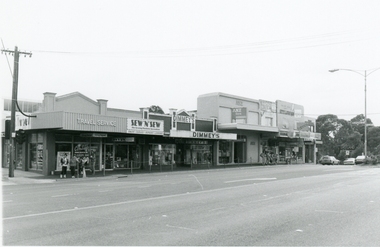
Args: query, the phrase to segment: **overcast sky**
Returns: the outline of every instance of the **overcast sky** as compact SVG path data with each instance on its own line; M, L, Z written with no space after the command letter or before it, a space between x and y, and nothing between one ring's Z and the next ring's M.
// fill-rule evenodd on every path
M20 56L19 84L19 99L42 101L44 92L55 92L58 96L77 91L92 99L107 99L109 107L134 110L157 104L166 112L171 108L195 110L197 106L197 97L204 93L221 92L244 97L272 101L281 100L305 106L305 115L316 118L324 114L334 114L341 118L349 120L359 114L364 114L364 76L350 71L327 72L331 69L351 69L364 74L364 70L380 68L380 0L341 1L279 0L246 1L206 0L179 1L109 0L103 1L65 0L61 1L35 0L31 1L1 0L0 5L0 36L6 49L13 49L16 45L21 51L32 52L32 58ZM380 126L380 69L367 76L367 114L376 126ZM11 98L12 84L13 57L2 54L0 60L1 97Z

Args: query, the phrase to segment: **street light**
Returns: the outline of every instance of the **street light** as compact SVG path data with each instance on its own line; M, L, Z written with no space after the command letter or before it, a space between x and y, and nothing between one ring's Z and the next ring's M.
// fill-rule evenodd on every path
M365 113L364 132L364 150L365 160L367 157L367 91L366 84L367 76L368 76L376 71L380 69L380 67L378 68L376 68L368 70L361 70L343 69L333 69L328 71L332 73L341 70L350 71L362 75L360 76L364 76L364 83L365 101ZM364 73L364 74L362 73L363 71Z

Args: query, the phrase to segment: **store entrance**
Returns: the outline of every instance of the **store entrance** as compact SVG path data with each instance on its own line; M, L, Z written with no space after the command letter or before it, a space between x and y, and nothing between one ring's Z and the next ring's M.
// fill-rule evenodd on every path
M113 169L114 165L114 148L113 144L105 144L104 147L104 155L105 169Z
M129 144L104 144L104 153L105 169L109 169L128 168L128 169L135 168L140 168L139 153L138 146Z
M115 147L115 155L114 168L140 168L140 164L139 160L138 149L136 145L126 144L116 144Z

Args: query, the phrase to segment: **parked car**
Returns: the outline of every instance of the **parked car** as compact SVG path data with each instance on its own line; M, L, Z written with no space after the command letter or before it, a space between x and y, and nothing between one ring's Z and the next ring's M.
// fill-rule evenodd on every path
M377 164L377 160L376 156L367 156L367 158L364 157L366 156L358 156L356 159L356 164Z
M356 162L355 158L349 158L343 161L344 166L345 165L355 165L356 163Z
M320 161L321 164L324 165L335 165L339 164L340 161L338 160L333 156L323 156Z
M366 163L366 159L365 156L357 156L355 160L356 164L365 164Z

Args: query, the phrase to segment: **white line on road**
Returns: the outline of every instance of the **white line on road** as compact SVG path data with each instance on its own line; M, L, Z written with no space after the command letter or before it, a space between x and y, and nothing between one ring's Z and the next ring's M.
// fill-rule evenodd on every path
M71 194L65 194L61 195L54 195L51 197L62 197L71 196Z
M254 178L250 179L246 179L238 180L226 181L223 183L233 183L237 182L250 181L262 181L271 180L275 180L278 178Z
M195 231L195 229L183 227L177 226L172 226L167 224L166 226L168 227L180 229L185 230L191 230Z
M343 214L343 212L339 211L325 210L315 210L315 212L319 212L334 213L338 213Z
M88 210L107 207L113 207L119 205L123 205L127 204L145 202L157 200L174 198L192 195L208 193L212 193L217 191L221 191L230 190L253 186L253 184L250 184L246 185L242 185L225 188L221 188L209 190L205 190L193 192L189 192L178 194L164 196L152 197L134 200L128 201L124 201L112 203L97 205L90 206L79 208L60 210L40 213L31 214L15 216L8 217L4 217L2 221L9 220L18 219L31 217L35 217L54 214L58 214L76 211L81 210Z
M200 185L203 191L203 188L204 190L203 186L199 181L196 176L191 174L191 175L188 176L193 176Z

